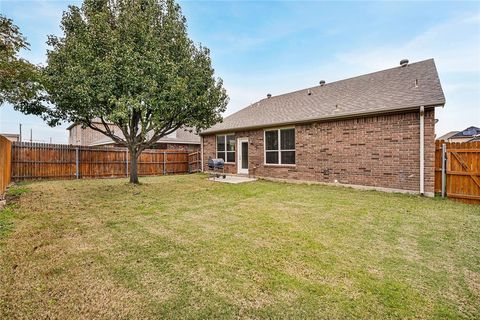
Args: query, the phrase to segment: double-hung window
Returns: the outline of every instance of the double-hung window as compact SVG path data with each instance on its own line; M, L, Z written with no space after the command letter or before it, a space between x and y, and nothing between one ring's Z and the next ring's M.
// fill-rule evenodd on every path
M287 165L295 164L295 128L287 128L285 129L265 130L265 163L268 164L289 164Z
M235 135L217 135L217 158L222 158L225 162L230 163L234 163L235 161Z

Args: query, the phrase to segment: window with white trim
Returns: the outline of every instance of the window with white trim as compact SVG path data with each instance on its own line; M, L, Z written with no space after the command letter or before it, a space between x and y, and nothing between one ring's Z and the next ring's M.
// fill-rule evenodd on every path
M220 158L229 163L234 163L235 161L235 135L217 135L217 158Z
M295 130L296 129L292 128L285 129L265 130L265 164L295 164Z

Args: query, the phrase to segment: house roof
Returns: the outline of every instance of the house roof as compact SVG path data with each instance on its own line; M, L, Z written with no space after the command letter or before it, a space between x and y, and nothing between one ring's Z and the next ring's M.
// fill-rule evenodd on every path
M480 135L480 128L473 126L471 126L461 131L450 137L451 138L463 138L474 137L478 135Z
M189 131L189 129L178 129L174 134L160 138L157 142L160 143L185 144L200 144L200 137L194 133ZM96 141L91 144L91 146L99 146L104 145L115 144L115 142L109 137L106 136ZM119 133L119 136L123 138L123 134Z
M451 131L437 138L436 140L446 140L457 134L460 131Z
M427 60L334 82L268 98L263 99L227 117L223 121L204 131L200 134L243 130L246 129L315 121L318 120L360 116L402 111L417 108L421 106L441 106L445 104L445 99L433 58Z

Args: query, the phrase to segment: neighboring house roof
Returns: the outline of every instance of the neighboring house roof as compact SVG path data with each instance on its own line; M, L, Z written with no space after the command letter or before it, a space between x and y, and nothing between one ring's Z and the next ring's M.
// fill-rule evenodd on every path
M450 137L448 138L453 139L465 138L474 137L480 134L480 128L473 126L467 128L466 129L461 131Z
M189 132L189 129L179 129L170 135L161 138L156 142L161 143L184 144L200 144L200 137L196 134L192 132ZM116 143L109 137L105 136L105 137L90 144L92 146L97 146L113 144ZM120 133L119 135L122 139L124 135Z
M450 138L459 132L460 131L453 131L449 132L437 138L436 140L446 140Z
M282 125L326 119L340 118L373 114L377 114L407 110L417 108L421 106L441 106L445 104L445 99L433 58L427 60L355 77L289 93L263 99L225 118L224 121L204 131L200 134Z

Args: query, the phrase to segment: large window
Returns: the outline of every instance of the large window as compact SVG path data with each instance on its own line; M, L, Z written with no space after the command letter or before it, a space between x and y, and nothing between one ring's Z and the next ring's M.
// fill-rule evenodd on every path
M218 135L217 138L217 158L222 158L225 162L234 163L235 161L235 136L233 135Z
M289 128L285 129L267 130L265 132L265 164L295 164L295 128Z

